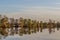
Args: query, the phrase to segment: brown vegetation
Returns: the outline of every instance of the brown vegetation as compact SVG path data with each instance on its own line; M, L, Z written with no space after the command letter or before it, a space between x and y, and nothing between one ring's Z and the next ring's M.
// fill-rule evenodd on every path
M38 32L42 32L44 28L45 30L46 28L50 31L48 32L51 33L53 31L55 32L55 28L57 28L58 31L60 27L60 23L58 21L57 24L54 20L53 23L51 19L49 19L49 22L38 21L29 19L24 19L21 17L18 19L10 18L9 20L9 18L5 16L3 18L0 14L0 34L6 36L8 36L8 34L10 35L19 34L21 36L24 34L29 34ZM9 33L9 32L10 32L11 33ZM52 29L53 29L53 30L52 30Z

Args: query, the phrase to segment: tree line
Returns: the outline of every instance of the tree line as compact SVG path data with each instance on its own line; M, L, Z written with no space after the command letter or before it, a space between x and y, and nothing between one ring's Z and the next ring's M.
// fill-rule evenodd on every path
M0 34L4 36L12 35L16 34L20 34L18 35L23 36L23 34L30 34L38 32L42 32L44 28L45 29L48 29L50 35L51 32L55 32L55 27L58 31L60 27L60 22L56 22L51 20L50 18L49 21L49 22L38 21L30 19L25 19L21 17L19 19L9 18L6 16L2 17L2 15L0 15Z

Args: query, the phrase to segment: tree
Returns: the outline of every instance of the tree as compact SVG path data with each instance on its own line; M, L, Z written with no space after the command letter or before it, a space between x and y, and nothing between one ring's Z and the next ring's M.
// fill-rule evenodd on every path
M43 26L43 22L41 20L40 22L40 32L42 32Z
M53 32L55 32L56 24L54 20L52 24L53 26Z
M2 30L2 26L1 22L2 16L0 14L0 35Z
M36 23L36 19L35 21L34 19L33 24L34 33L36 33L37 24Z
M24 32L24 27L23 29L24 23L24 21L22 17L20 17L19 22L20 27L19 31L19 35L22 36Z
M7 36L8 34L8 32L6 31L9 26L8 25L8 19L9 18L5 17L1 19L1 23L2 27L1 25L2 29L2 32L1 30L2 35Z
M31 34L31 19L28 19L28 28L29 32L28 30L29 34Z
M10 29L10 35L14 35L14 18L10 18L10 27L11 31Z
M60 22L57 22L56 25L58 31L60 27Z
M50 18L48 24L49 33L53 32L52 31L52 22Z
M27 34L28 32L28 20L26 19L24 19L24 27L23 25L24 30L24 34Z
M16 19L14 25L15 29L15 33L18 34L18 26L19 28L18 23L18 19Z
M39 21L37 21L37 30L39 33L39 29L40 25Z

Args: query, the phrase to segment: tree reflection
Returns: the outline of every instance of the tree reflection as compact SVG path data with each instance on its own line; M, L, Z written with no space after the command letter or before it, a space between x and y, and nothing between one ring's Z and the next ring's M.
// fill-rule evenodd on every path
M49 19L49 22L38 21L36 20L29 19L25 19L21 17L18 19L10 18L9 20L9 18L5 16L3 18L0 14L0 35L7 37L9 35L20 34L18 35L23 36L23 34L30 34L34 33L41 32L45 29L48 29L50 35L52 32L55 32L55 28L57 28L58 31L60 27L60 22L55 22L55 20L53 20Z

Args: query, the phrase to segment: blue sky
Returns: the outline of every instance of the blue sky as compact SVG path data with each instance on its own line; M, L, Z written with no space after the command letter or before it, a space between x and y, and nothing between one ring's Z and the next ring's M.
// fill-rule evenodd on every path
M32 18L35 17L34 20L35 18L40 19L38 18L40 15L41 18L45 17L45 20L48 16L48 18L55 19L59 19L60 15L60 0L0 0L0 14L4 14L9 16L10 18L11 14L13 18L14 17L16 16L16 18L20 16Z
M54 4L59 2L60 0L0 0L0 5L8 6L11 5L11 6L14 5L18 5L22 6L20 5L27 6L43 6L41 5L45 6L49 6L50 3L50 5L54 5Z
M0 0L0 12L12 12L21 11L21 10L26 8L29 7L60 7L60 6L56 5L56 3L60 3L60 0Z

